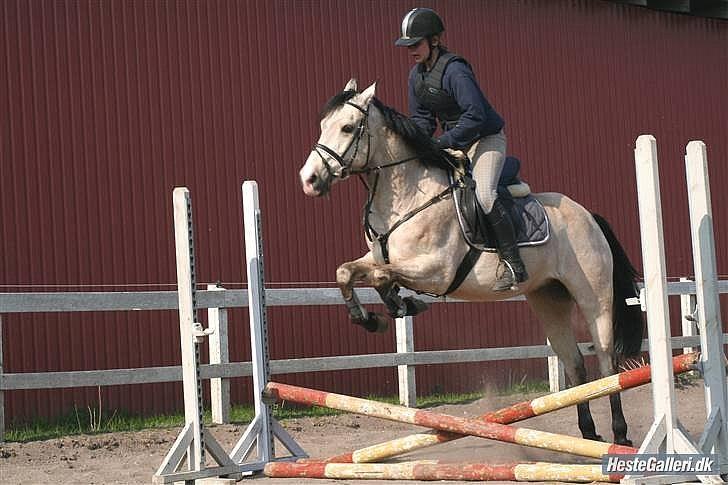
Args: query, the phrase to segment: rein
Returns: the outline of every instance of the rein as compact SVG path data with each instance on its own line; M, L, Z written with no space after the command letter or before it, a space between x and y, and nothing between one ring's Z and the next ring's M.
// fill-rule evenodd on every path
M367 239L372 243L375 239L379 242L383 258L386 264L390 264L388 246L388 239L394 231L417 214L445 199L453 192L454 186L451 185L419 207L410 211L393 224L385 233L378 233L373 227L369 221L369 215L372 213L371 208L380 174L377 172L374 184L371 189L367 186L369 190L368 200L364 207L364 212L363 223Z
M452 184L419 207L410 211L393 224L386 232L380 233L375 230L369 220L371 209L378 184L381 169L394 167L418 159L419 155L379 165L370 166L371 135L368 128L369 108L365 109L347 100L346 104L355 108L364 114L357 128L356 133L347 147L341 155L329 147L320 143L316 143L313 149L320 157L326 169L332 177L345 178L352 174L358 175L368 192L367 202L363 208L363 225L367 239L372 242L376 239L379 243L385 263L389 264L388 239L395 230L419 213L447 198L454 190L457 184ZM367 137L367 153L365 165L360 169L351 169L358 153L361 140L365 133ZM339 163L340 169L338 173L333 170L325 157L319 150L324 152ZM361 176L375 172L374 183L370 186ZM353 148L353 152L347 163L345 156Z

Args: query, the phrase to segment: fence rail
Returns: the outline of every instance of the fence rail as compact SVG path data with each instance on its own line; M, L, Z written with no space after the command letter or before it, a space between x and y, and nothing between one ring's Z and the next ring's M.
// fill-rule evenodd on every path
M270 362L271 375L283 374L387 367L481 362L536 358L545 358L555 355L550 346L544 345L531 346L414 352L404 353L388 353L274 360ZM139 368L84 371L4 373L0 382L0 391L15 390L48 389L171 382L182 381L182 366L165 366ZM234 362L221 364L204 364L200 366L202 379L248 377L252 375L252 362ZM672 345L674 349L699 346L700 342L698 336L672 337ZM584 355L594 355L590 343L580 343L580 349ZM728 334L724 334L723 344L728 345ZM641 350L647 350L647 344L645 339Z
M380 367L397 367L402 371L416 365L496 361L516 359L547 358L555 355L548 344L513 347L430 351L407 351L388 353L274 360L270 364L272 374L343 370ZM35 293L0 293L0 315L14 313L167 310L178 310L177 291L143 291L139 292L57 292ZM182 381L182 366L173 366L120 369L52 372L3 373L0 360L0 443L4 436L4 408L3 391L27 389L46 389L156 383ZM266 289L266 305L272 306L342 305L339 289L333 288L310 288L306 289ZM198 308L216 312L226 319L225 309L247 307L248 299L246 290L209 289L196 291ZM201 365L201 379L226 379L253 375L251 362L223 362ZM684 336L671 338L673 349L699 347L699 338L691 334L688 327L683 327ZM689 281L669 282L669 294L687 297L695 294L695 283ZM357 288L362 303L380 303L378 294L372 288ZM407 389L400 389L400 396L414 396L414 379L399 380ZM214 336L217 348L228 349L226 332ZM461 302L451 298L420 297L431 303ZM226 402L220 402L220 396L212 396L217 408L229 409L229 394ZM584 356L593 354L589 343L581 343L580 348ZM728 293L728 280L718 281L719 293ZM683 314L693 307L683 303ZM723 344L728 345L728 334L723 333ZM404 332L404 326L398 325L398 332ZM522 296L508 301L523 301ZM642 350L648 349L646 339ZM3 344L0 339L0 357ZM415 402L404 402L410 406Z
M140 292L50 292L0 293L0 314L13 313L63 312L108 311L161 310L178 310L177 291L142 291ZM276 289L268 288L265 295L267 306L300 306L339 305L343 304L340 291L336 288ZM227 290L196 290L197 307L201 309L210 308L236 308L249 306L246 290ZM695 283L691 281L669 282L668 295L695 294ZM373 288L357 288L357 294L363 304L381 303L379 296ZM425 301L432 303L463 302L463 300L445 297L436 298L425 296L417 296ZM718 293L728 293L728 280L719 280L718 284ZM525 301L525 297L519 296L506 301ZM407 291L403 289L402 294L407 295Z

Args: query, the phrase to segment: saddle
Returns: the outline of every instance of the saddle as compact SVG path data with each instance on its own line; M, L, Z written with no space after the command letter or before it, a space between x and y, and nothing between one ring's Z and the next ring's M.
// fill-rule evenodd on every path
M497 242L483 210L477 200L475 190L476 186L468 160L464 164L450 171L450 181L453 188L453 199L461 231L470 248L459 265L453 280L444 294L452 293L460 286L472 269L483 252L497 252ZM549 223L544 207L530 192L528 185L521 181L518 176L520 169L520 160L515 157L507 156L498 184L498 195L509 212L513 222L518 246L533 246L544 244L549 238Z
M549 239L549 228L548 219L542 205L530 192L530 187L519 179L520 159L509 155L505 161L498 185L498 195L509 212L516 232L516 239L519 247L544 244ZM472 172L468 169L451 172L452 183L455 187L453 197L459 222L464 238L472 248L480 251L497 252L497 243L483 210L477 200L475 190L476 184L472 177Z

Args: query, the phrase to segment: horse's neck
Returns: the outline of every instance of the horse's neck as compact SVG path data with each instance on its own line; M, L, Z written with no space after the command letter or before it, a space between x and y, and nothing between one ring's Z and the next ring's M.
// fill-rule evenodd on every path
M378 232L384 232L408 213L422 206L444 190L448 186L447 175L441 168L428 167L417 160L413 160L379 171L370 218L370 222ZM390 163L409 158L416 154L394 137L389 137L378 152L376 160L390 160ZM370 186L374 183L378 172L373 172L369 179Z

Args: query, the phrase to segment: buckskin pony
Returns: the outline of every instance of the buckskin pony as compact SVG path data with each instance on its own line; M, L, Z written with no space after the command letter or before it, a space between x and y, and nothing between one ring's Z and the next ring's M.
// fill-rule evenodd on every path
M606 221L566 196L554 192L532 194L544 208L548 218L549 234L544 244L521 247L521 254L530 276L527 281L508 291L493 292L491 288L501 265L497 252L478 251L468 274L458 276L458 270L473 250L464 237L452 199L455 186L450 160L405 117L375 98L375 83L360 93L353 79L323 107L320 120L321 135L299 173L304 191L309 197L327 194L332 185L355 174L361 177L368 189L364 210L364 230L370 250L360 258L343 264L337 269L336 278L352 320L370 331L385 331L388 317L365 310L354 292L354 284L371 285L378 291L391 316L413 315L424 310L426 305L411 295L403 298L398 294L401 287L428 294L449 296L470 301L490 301L507 299L522 294L539 320L572 385L582 384L588 380L584 362L572 329L572 309L576 305L587 324L602 376L613 375L620 360L639 353L644 327L643 317L639 307L627 305L625 300L636 295L636 272ZM610 395L614 442L630 446L619 394ZM579 428L584 438L599 439L587 402L578 405ZM453 288L456 275L461 281Z

